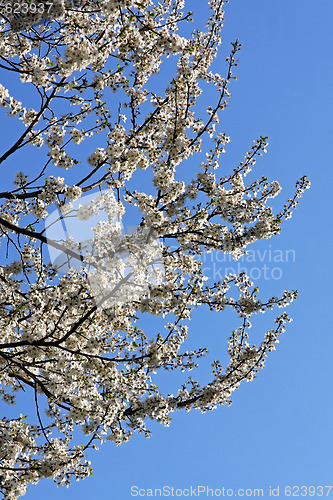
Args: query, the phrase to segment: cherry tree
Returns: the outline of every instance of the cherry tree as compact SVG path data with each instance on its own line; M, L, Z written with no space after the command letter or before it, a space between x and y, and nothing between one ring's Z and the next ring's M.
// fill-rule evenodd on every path
M0 87L1 120L8 122L8 134L1 151L2 185L0 215L1 251L0 284L0 339L1 396L4 403L9 416L0 419L0 487L5 499L15 499L25 494L27 486L51 477L59 486L91 474L92 469L85 452L109 440L120 446L136 431L150 437L149 418L169 426L171 413L181 409L207 411L231 402L229 397L242 381L253 380L290 320L286 312L278 314L273 325L255 345L250 337L251 315L286 306L297 297L297 291L285 291L280 298L259 299L258 291L245 273L229 274L216 283L203 273L203 253L223 252L238 260L254 242L277 235L310 182L304 177L297 181L294 194L276 214L268 203L282 190L278 182L251 178L258 157L267 151L267 136L256 139L240 164L227 173L220 159L230 138L219 129L220 114L227 106L241 43L233 42L222 74L213 71L224 19L223 0L209 0L206 25L200 29L192 29L193 13L186 10L183 0L40 0L13 2L9 0L1 6L0 65L3 83ZM209 384L201 384L191 376L206 354L206 347L188 348L191 312L200 306L216 311L232 308L239 318L239 326L231 335L227 346L228 364L214 360ZM156 384L157 375L173 370L183 371L184 379L175 394L162 394ZM19 411L23 393L32 400L29 416ZM158 318L158 328L154 330L145 323L146 314ZM210 107L203 107L202 92L210 92ZM84 227L80 236L75 235L74 227ZM135 229L123 230L130 220Z

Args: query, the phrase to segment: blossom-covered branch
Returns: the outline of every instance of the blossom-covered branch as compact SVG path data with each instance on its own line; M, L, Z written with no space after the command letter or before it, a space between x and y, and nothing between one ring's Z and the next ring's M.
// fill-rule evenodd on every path
M269 203L282 190L278 182L252 176L257 160L267 150L267 136L256 139L242 161L228 173L220 160L230 140L219 125L221 114L227 106L241 44L234 41L221 74L212 70L219 49L224 18L224 0L209 0L205 28L188 30L194 14L186 11L184 0L107 0L32 2L19 1L20 11L14 15L10 2L0 14L0 72L6 75L7 87L0 83L1 120L18 120L0 157L2 176L0 215L1 255L0 278L0 394L5 404L17 404L17 418L0 419L0 490L7 500L22 497L27 487L48 476L60 485L88 476L92 470L85 452L108 440L121 445L136 431L150 437L149 418L169 426L172 411L196 408L204 412L230 402L231 393L245 380L253 380L290 320L285 311L275 319L275 325L258 339L250 338L252 316L289 305L297 296L297 291L284 291L281 297L262 299L246 274L227 274L217 282L205 275L203 255L219 251L239 260L250 244L278 235L309 182L304 176L296 183L296 191L278 214ZM230 307L239 318L240 326L231 334L226 349L228 363L213 359L210 383L202 385L191 376L208 351L206 347L192 345L189 324L192 311L199 306L218 312ZM178 370L184 374L183 382L175 394L163 394L156 384L156 372ZM32 397L28 416L19 411L22 390ZM158 331L147 327L144 313L160 318ZM210 87L210 105L203 109L202 88ZM75 436L81 429L87 441L79 446Z

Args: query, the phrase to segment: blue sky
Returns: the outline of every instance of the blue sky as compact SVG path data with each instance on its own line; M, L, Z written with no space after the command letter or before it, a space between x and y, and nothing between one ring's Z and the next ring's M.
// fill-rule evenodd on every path
M232 0L227 6L223 45L219 64L225 68L224 58L232 42L238 37L242 44L237 72L238 80L231 85L232 96L228 110L222 115L223 129L231 138L224 160L231 169L260 135L269 136L269 151L258 164L256 175L279 180L284 189L276 201L283 205L284 199L292 195L295 181L306 173L313 186L304 195L292 219L284 224L280 237L261 242L255 247L256 261L252 266L262 270L263 265L280 269L258 283L263 296L278 295L285 289L299 289L299 299L289 307L288 312L293 319L275 352L270 355L265 368L252 383L245 384L232 395L233 405L203 415L197 411L175 413L170 428L152 424L153 436L149 441L137 434L129 443L116 448L109 443L91 455L95 476L60 490L49 480L27 490L26 500L58 499L85 500L92 498L127 500L131 498L131 485L143 488L160 488L166 485L181 488L204 486L234 489L263 488L265 497L269 497L269 487L280 487L279 496L285 497L284 486L318 486L333 485L333 433L332 429L333 407L332 397L333 381L331 309L332 199L332 162L331 158L332 130L332 39L333 3L329 0L281 0L277 2L262 0ZM223 313L218 315L202 310L197 312L191 326L194 339L223 356L234 320ZM204 0L187 1L187 6L199 18ZM275 262L273 256L282 251L283 262ZM286 262L286 250L293 250L292 257Z

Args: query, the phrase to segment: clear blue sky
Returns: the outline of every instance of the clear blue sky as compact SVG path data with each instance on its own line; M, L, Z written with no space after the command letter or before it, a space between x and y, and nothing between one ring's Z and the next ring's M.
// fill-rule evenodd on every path
M127 444L117 448L109 443L93 454L94 477L58 490L50 480L30 488L25 498L29 500L56 499L87 500L91 498L127 500L131 498L130 487L157 488L167 485L177 488L204 485L214 488L263 488L268 499L270 487L280 486L280 497L284 497L284 486L308 486L333 485L333 400L333 344L331 314L333 304L331 295L332 213L332 48L333 0L279 0L232 0L226 8L226 18L220 64L224 68L224 58L232 40L239 38L243 46L239 56L238 81L232 84L232 96L229 108L223 115L223 130L232 138L225 160L230 167L240 160L253 141L261 135L268 135L270 144L268 152L258 165L258 176L267 175L271 180L278 179L283 187L279 202L293 193L294 182L305 173L312 182L312 189L306 192L292 219L284 224L282 234L257 246L255 267L279 267L274 276L260 282L263 295L278 295L285 289L299 289L299 298L287 311L293 318L276 351L270 355L267 365L254 382L242 386L233 396L233 406L223 407L204 415L196 411L175 413L170 428L152 424L153 436L148 441L138 434ZM191 325L194 337L202 345L208 344L212 350L224 352L233 320L223 314L213 315L202 310ZM294 258L275 264L265 250L280 251L292 250ZM199 15L205 0L187 1L187 7Z

